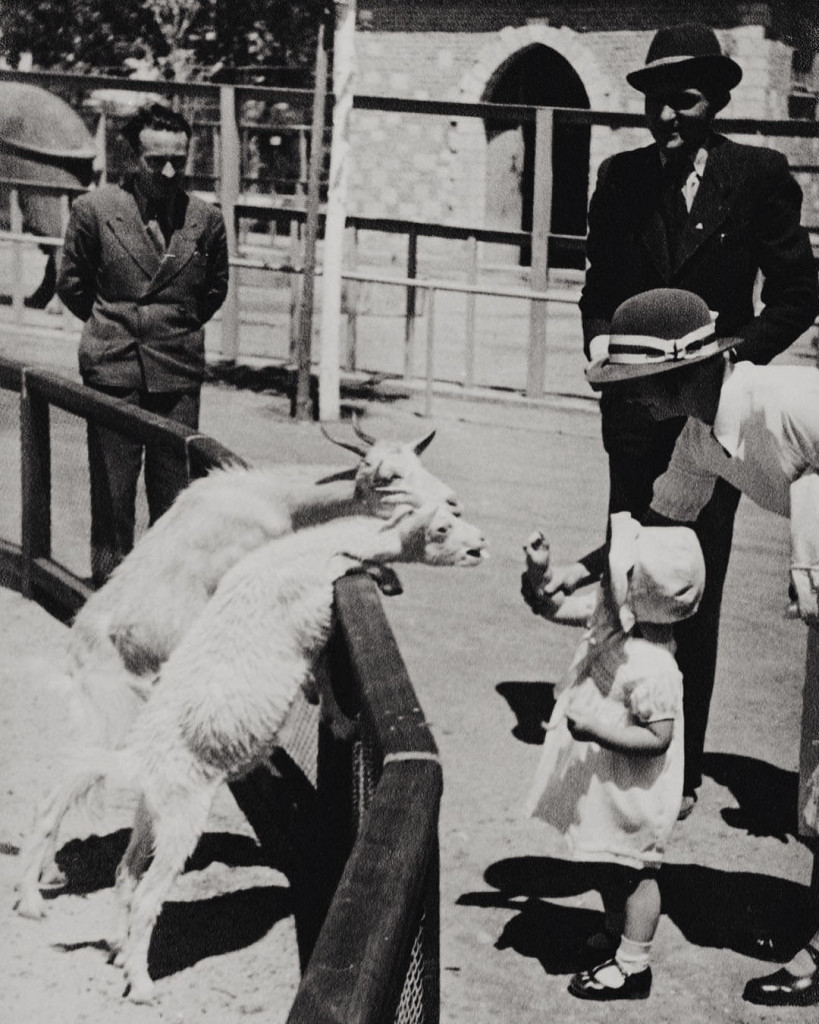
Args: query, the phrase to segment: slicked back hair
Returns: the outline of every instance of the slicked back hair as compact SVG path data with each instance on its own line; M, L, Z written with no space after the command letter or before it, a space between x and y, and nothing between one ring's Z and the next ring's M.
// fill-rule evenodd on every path
M153 102L142 107L135 114L130 117L121 130L121 134L131 147L134 153L139 153L140 145L139 137L142 131L146 129L184 133L189 140L192 134L191 125L185 117L168 106L157 102Z

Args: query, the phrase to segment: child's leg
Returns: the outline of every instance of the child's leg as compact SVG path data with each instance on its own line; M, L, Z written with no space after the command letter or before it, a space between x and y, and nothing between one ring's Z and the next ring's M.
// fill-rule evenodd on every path
M649 965L651 945L660 916L660 892L655 872L620 869L619 874L613 875L614 887L604 895L604 906L608 909L624 904L625 916L622 936L614 958L588 971L582 971L572 979L568 990L574 995L586 999L646 998L649 994L652 980Z

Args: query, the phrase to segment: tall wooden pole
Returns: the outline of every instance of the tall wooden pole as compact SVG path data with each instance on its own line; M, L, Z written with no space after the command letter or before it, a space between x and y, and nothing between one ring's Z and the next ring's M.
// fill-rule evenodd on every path
M353 103L354 79L354 49L356 10L356 0L336 0L333 62L334 99L328 197L326 216L322 283L321 346L319 381L319 417L322 421L339 419L340 414L340 329L346 205L350 158L350 125Z
M311 347L313 307L315 288L316 245L318 219L320 178L324 149L323 140L328 62L325 20L323 16L318 29L313 104L310 157L308 171L308 188L306 210L304 254L304 276L299 319L297 382L296 390L295 418L300 421L312 419L312 406L310 392Z
M552 185L553 112L550 108L539 108L536 113L535 130L535 161L534 176L530 287L534 291L545 292L548 286L548 249L551 219L553 190ZM526 395L533 397L542 397L545 389L546 340L547 306L542 300L530 300L529 344L528 349Z

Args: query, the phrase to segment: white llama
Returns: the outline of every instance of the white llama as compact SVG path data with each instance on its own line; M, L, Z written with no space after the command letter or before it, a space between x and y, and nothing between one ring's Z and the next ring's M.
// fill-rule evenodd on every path
M170 889L203 832L215 793L224 781L240 778L268 759L299 688L313 686L312 673L330 635L333 616L333 582L343 575L368 563L412 561L433 565L468 566L480 564L486 550L482 533L441 505L399 508L390 521L355 516L272 541L237 564L224 577L210 602L162 667L160 684L152 690L124 749L80 752L73 760L86 790L109 774L137 787L140 795L131 840L117 872L117 889L125 917L117 961L124 967L131 1000L150 1001L154 986L148 974L147 957L151 931Z

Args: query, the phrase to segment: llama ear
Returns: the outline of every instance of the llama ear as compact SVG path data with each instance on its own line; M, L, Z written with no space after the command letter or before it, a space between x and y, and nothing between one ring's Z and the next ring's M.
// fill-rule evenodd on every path
M322 434L332 443L356 454L360 457L363 457L368 449L362 447L351 443L341 441L332 437L321 424L320 429Z
M358 414L353 412L352 421L353 429L357 436L369 446L371 447L376 443L376 439L372 436L364 432L360 426Z
M357 466L352 468L334 473L320 479L315 482L317 486L319 485L331 483L339 481L355 480L358 472Z
M413 448L416 455L422 454L434 438L437 431L433 430L418 442L414 444Z

